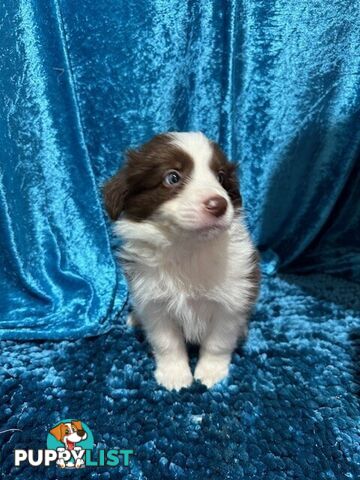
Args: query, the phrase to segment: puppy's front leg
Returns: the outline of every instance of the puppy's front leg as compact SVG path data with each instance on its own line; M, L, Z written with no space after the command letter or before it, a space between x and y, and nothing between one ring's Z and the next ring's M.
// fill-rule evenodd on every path
M224 311L219 310L214 317L207 334L201 345L200 352L200 357L194 373L194 378L200 381L209 388L227 376L231 359L232 353L240 336L245 336L247 332L247 320L245 316L236 316Z
M143 323L148 339L153 349L155 357L156 363L155 377L158 383L170 390L174 389L179 390L184 387L190 386L193 379L191 371L189 367L187 353L183 336L179 328L171 319L167 314L162 312L160 308L147 308L143 313L144 322Z

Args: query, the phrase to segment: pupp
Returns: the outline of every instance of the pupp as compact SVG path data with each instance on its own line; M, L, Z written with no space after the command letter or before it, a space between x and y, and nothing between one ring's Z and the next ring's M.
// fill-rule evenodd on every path
M259 279L258 256L243 222L242 203L234 164L229 162L217 144L209 140L200 132L159 134L138 149L127 152L127 163L104 187L105 206L114 224L115 232L124 240L119 255L128 279L134 303L134 315L145 331L154 353L156 362L155 378L159 383L168 389L179 389L190 385L193 380L187 357L186 342L200 344L200 356L193 376L209 387L227 376L232 353L239 339L246 336L249 312L257 297Z

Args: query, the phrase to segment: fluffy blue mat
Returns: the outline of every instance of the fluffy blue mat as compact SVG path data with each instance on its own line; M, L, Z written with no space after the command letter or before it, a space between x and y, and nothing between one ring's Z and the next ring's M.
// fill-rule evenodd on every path
M234 355L230 378L210 391L198 384L178 393L170 393L156 385L152 375L154 363L142 333L124 326L124 317L112 332L101 336L74 341L17 343L8 341L2 343L0 377L1 409L0 426L22 430L0 434L2 478L21 479L65 478L118 479L257 479L275 480L286 479L358 479L360 475L360 436L358 384L360 343L359 325L360 303L360 286L344 279L323 275L301 276L264 277L260 300L252 321L249 339ZM97 448L131 448L136 452L128 468L88 467L84 470L66 471L53 466L47 468L13 467L13 448L45 448L48 429L62 418L81 418L92 430ZM197 352L192 352L193 363Z

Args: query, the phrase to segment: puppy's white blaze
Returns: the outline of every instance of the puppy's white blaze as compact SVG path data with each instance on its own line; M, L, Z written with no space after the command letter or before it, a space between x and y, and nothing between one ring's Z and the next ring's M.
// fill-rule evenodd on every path
M178 195L173 199L163 204L159 212L170 220L187 229L194 230L214 226L222 228L227 228L233 219L234 214L234 210L228 194L218 181L215 173L211 168L211 162L213 155L213 148L209 140L200 132L175 132L170 134L172 144L175 145L189 155L193 163L193 168L185 185ZM222 196L227 202L227 209L224 215L219 218L210 215L204 208L204 202L214 196Z
M199 164L202 164L208 167L212 156L212 150L210 142L204 134L200 132L169 132L172 139L171 143L175 145L183 150Z
M203 189L203 194L205 195L211 191L226 197L225 191L217 181L214 174L210 168L210 163L212 158L213 152L212 146L206 136L200 132L177 132L171 133L172 141L171 143L185 151L192 159L194 163L194 169L191 175L191 180L183 190L196 189L200 194L199 189Z

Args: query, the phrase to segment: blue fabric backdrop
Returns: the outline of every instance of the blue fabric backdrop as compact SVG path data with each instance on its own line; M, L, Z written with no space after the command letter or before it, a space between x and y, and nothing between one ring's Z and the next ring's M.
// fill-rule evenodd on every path
M159 131L200 129L219 142L234 161L238 161L242 190L252 235L264 254L266 272L284 268L299 271L326 271L360 278L360 212L359 199L360 11L356 1L329 2L286 0L271 2L254 0L238 1L188 1L179 0L127 1L16 0L1 4L0 60L1 121L0 138L1 151L0 272L1 291L0 338L68 338L99 333L109 328L126 301L126 286L114 263L99 187L122 163L121 153L130 145L141 143Z
M359 280L360 263L359 150L360 16L357 2L347 1L320 4L316 1L240 2L124 1L38 1L20 0L3 4L1 15L1 202L1 280L0 334L2 338L60 338L96 334L108 329L126 299L126 287L112 256L99 187L119 167L125 147L142 142L160 131L199 129L218 141L234 161L238 161L243 195L253 237L264 253L266 271L286 268L344 273Z

